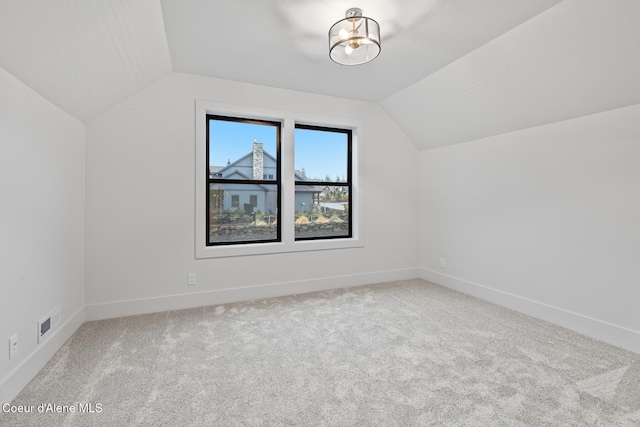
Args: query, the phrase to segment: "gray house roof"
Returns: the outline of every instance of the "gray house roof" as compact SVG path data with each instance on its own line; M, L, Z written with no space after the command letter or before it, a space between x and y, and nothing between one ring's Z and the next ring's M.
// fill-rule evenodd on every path
M216 173L224 176L224 172L236 166L243 160L253 155L253 152L250 152L245 155L225 166L210 166L210 174ZM276 158L265 151L263 151L264 157L271 159L275 163L277 162ZM251 179L250 177L246 179Z
M240 176L238 179L250 180L252 178L240 171L234 168L244 160L253 155L254 153L250 152L225 166L210 166L210 176L216 176L228 178L236 174ZM322 186L295 185L295 191L299 193L321 193L325 187ZM299 170L294 170L295 181L305 181L307 180ZM267 158L271 159L276 164L276 158L264 150L263 155ZM266 187L260 185L261 189Z

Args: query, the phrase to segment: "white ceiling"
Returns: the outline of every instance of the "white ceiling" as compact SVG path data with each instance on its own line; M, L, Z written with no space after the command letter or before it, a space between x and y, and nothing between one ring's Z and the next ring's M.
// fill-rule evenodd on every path
M640 103L640 0L565 0L558 5L499 37L383 101L381 105L421 150L450 145L517 130L584 116Z
M358 0L352 3L344 0L262 0L252 1L162 0L166 31L174 70L184 72L231 79L271 86L377 102L391 95L461 57L555 4L558 0ZM342 17L350 5L362 7L364 14L379 21L383 41L381 55L369 64L351 67L340 66L330 61L328 53L328 28ZM400 13L407 9L406 24Z
M67 112L81 120L88 121L172 71L183 72L379 103L420 149L433 148L615 108L640 103L640 2L636 0L429 0L201 0L0 0L0 66ZM380 23L382 35L382 54L369 64L353 67L338 66L329 59L327 49L327 29L355 5Z
M100 114L170 72L172 68L163 23L161 6L157 0L21 0L0 0L0 66L62 109L81 120L86 121Z

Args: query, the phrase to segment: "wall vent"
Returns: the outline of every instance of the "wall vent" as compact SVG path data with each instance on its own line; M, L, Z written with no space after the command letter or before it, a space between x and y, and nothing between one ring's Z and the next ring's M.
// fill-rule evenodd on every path
M52 335L52 332L56 330L59 326L61 321L61 307L57 306L48 314L38 321L38 327L37 331L38 335L38 343L42 343L45 339Z

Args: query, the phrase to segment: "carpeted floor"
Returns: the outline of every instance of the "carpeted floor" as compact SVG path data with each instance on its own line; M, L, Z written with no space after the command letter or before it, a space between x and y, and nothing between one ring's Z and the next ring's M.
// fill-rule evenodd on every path
M11 404L33 406L35 413L23 414L0 413L1 426L288 426L420 426L640 426L640 356L546 323L421 280L412 280L361 287L85 323ZM40 404L60 405L69 412L37 412Z

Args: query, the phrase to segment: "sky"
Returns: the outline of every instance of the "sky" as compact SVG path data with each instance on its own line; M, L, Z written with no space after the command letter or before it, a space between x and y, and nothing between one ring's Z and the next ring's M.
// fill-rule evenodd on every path
M346 177L347 171L347 135L343 133L301 129L295 129L294 155L295 169L300 171L303 167L308 178L313 179L317 178L324 179L327 174L333 179ZM232 162L251 152L254 139L263 144L263 149L276 158L276 127L274 126L218 120L210 120L210 165L215 166L225 166L228 160Z

